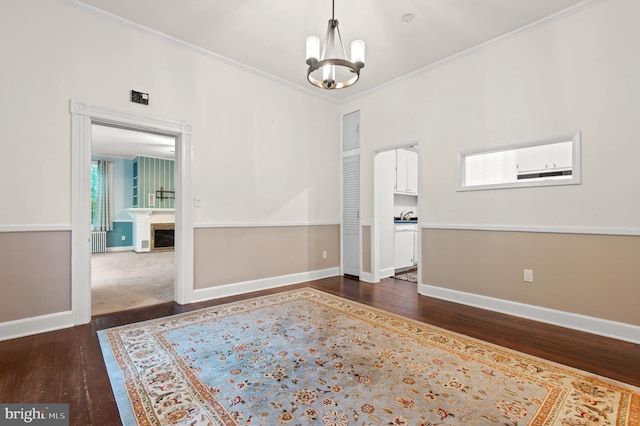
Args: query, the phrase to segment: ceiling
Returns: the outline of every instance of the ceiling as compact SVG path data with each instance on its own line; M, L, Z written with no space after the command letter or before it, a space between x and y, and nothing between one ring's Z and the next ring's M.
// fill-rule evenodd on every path
M323 43L328 20L331 16L331 0L192 0L186 1L164 0L83 0L82 2L209 52L215 56L244 68L267 74L281 81L340 100L353 96L524 27L550 16L571 12L597 0L335 0L335 17L340 23L340 30L348 55L351 41L362 38L366 44L366 64L359 81L353 86L342 90L323 91L310 85L306 79L305 40L308 35L319 35ZM401 18L408 13L415 15L411 22L406 22Z
M267 75L291 85L340 101L434 64L544 19L569 13L598 0L335 0L335 18L339 20L341 34L348 54L351 41L362 38L366 44L366 64L357 83L350 88L328 91L313 87L306 81L305 40L308 35L319 35L323 44L328 20L331 16L331 0L192 0L186 1L162 0L81 0L85 4L170 37L205 51L210 55L249 71ZM132 158L138 155L166 158L174 158L175 138L104 126L93 126L92 154L114 157ZM408 14L414 15L410 23L402 18Z
M175 138L171 136L162 135L108 126L92 124L92 147L91 152L92 156L100 156L131 159L139 155L153 157L171 159L175 159Z

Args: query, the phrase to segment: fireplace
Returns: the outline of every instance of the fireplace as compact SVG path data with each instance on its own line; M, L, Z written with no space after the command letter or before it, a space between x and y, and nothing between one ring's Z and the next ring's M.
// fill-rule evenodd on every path
M174 237L175 223L150 223L150 230L151 238L150 249L151 251L170 250L174 250Z

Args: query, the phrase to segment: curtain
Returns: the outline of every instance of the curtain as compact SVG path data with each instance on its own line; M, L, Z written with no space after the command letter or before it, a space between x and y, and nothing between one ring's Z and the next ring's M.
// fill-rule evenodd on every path
M113 231L113 225L113 161L97 160L97 172L95 186L95 210L92 231Z

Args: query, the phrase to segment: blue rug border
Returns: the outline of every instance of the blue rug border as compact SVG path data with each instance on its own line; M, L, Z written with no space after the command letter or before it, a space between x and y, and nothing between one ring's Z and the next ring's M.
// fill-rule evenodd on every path
M126 390L122 374L116 362L108 340L107 333L108 329L97 331L98 337L109 379L121 419L123 425L136 425L137 421L130 403Z

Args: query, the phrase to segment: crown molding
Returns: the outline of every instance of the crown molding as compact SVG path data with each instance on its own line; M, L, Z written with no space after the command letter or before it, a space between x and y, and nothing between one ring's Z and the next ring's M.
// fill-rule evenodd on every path
M380 89L393 86L415 76L426 73L445 65L459 58L476 53L508 39L515 37L521 34L582 11L590 7L608 0L585 0L574 5L521 27L451 55L433 63L401 76L370 88L364 91L349 97L343 98L342 103L352 101L362 97L367 96Z
M287 87L296 91L318 97L333 104L339 104L340 100L334 99L315 90L307 89L281 78L234 60L214 52L195 45L125 18L90 5L78 0L54 0L60 3L129 29L186 49L213 60L219 63L233 67L237 69Z
M189 50L218 62L287 87L296 91L317 97L333 104L340 105L368 95L380 89L392 86L412 77L425 73L449 63L454 60L477 52L508 39L541 26L558 20L579 12L585 9L608 0L584 0L570 7L504 34L456 53L431 64L391 80L377 85L354 95L340 99L336 99L316 90L307 89L283 79L255 68L161 32L122 17L87 4L79 0L54 0L60 3L143 34L156 38Z

